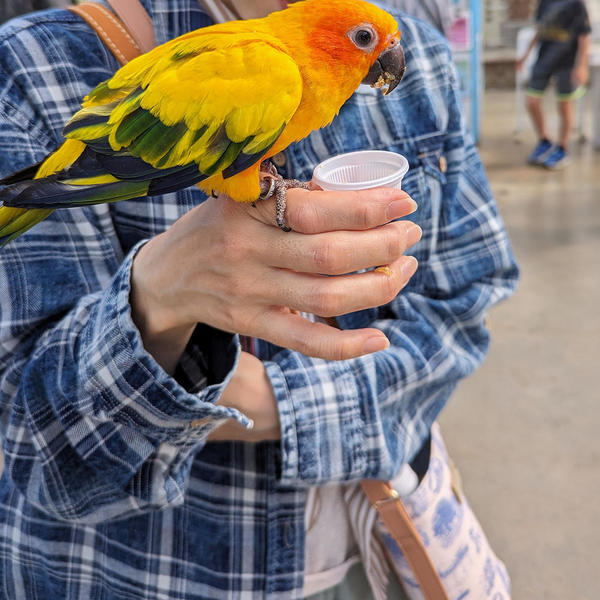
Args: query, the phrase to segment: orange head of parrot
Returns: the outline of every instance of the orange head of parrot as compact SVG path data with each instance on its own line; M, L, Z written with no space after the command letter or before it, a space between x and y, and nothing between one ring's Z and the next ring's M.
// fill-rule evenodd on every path
M362 82L377 88L381 88L384 94L391 92L398 84L402 78L406 69L405 58L400 42L400 34L396 21L389 13L370 3L363 0L305 0L292 5L289 15L302 19L299 28L305 32L304 43L308 53L313 55L314 59L329 66L331 74L340 73L340 68L350 77L356 78L356 73L360 73Z

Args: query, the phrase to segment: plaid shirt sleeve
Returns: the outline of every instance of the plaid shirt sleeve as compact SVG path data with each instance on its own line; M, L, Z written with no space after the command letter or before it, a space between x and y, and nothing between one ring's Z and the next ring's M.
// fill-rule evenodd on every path
M198 327L182 361L178 380L167 375L144 349L140 336L131 319L128 297L131 265L140 243L125 256L103 232L108 220L106 207L54 212L51 217L1 250L0 261L0 396L2 437L6 472L30 503L60 518L93 522L153 508L160 508L181 502L193 453L202 447L209 433L230 416L249 426L249 421L237 411L214 405L234 370L240 348L237 337L205 327ZM26 91L5 75L0 103L0 176L40 161L54 144ZM199 420L201 424L193 428L190 423Z
M411 218L423 226L423 239L408 252L420 259L420 267L408 286L387 307L337 318L342 328L375 326L386 333L392 345L388 350L349 361L323 362L284 349L274 354L266 367L279 401L283 435L281 482L292 485L321 484L366 478L391 479L403 463L411 460L428 436L430 427L461 378L468 376L485 358L489 339L484 320L490 307L513 292L519 272L475 147L463 131L458 84L448 51L441 52L430 36L410 48L419 54L410 57L414 73L408 73L406 87L421 85L418 79L437 65L446 76L437 78L434 117L447 125L439 134L442 155L447 160L447 172L441 173L438 160L418 159L416 170L431 181L427 196L414 198L421 207ZM421 110L412 103L397 110L404 123L410 121L410 110ZM403 34L411 35L411 24L405 23ZM368 127L369 135L378 128L371 123ZM361 136L355 124L351 134Z

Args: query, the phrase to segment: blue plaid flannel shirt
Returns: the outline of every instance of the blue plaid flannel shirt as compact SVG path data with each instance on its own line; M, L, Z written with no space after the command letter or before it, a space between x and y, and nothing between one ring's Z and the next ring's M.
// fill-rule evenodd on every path
M513 291L518 270L476 151L462 127L459 88L447 45L429 26L398 14L407 58L407 78L389 98L369 89L357 91L331 125L285 151L284 175L308 179L316 163L336 153L366 148L390 149L406 155L411 165L403 186L420 205L413 217L425 233L413 252L421 266L406 289L391 304L339 318L345 328L376 326L392 340L389 350L352 360L331 363L257 341L256 354L263 360L280 406L282 443L206 443L207 435L229 416L247 424L245 415L214 405L234 370L240 347L238 337L199 326L174 378L167 376L145 350L128 311L129 273L138 244L162 231L205 197L195 188L159 197L60 211L0 251L0 422L5 466L0 485L0 598L7 600L188 600L204 598L301 598L303 584L305 491L307 486L392 476L421 447L430 427L460 379L471 373L484 359L489 339L483 322L488 309ZM119 65L87 25L69 11L53 10L18 19L0 28L0 176L37 162L60 144L63 125L92 86L109 77ZM153 18L158 44L211 22L195 0L143 0Z

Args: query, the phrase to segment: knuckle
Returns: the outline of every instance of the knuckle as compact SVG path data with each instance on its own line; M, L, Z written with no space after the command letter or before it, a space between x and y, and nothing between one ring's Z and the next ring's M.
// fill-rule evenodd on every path
M394 262L400 255L404 248L404 238L403 231L400 231L395 227L386 233L385 246L387 262Z
M312 303L314 308L313 312L318 315L324 317L336 316L336 315L340 314L340 302L338 298L338 294L334 291L321 291L314 292Z
M320 218L318 208L315 202L309 201L309 198L304 197L301 202L289 202L286 212L289 226L294 230L300 232L312 232L317 231Z
M314 247L312 259L318 272L327 273L336 273L340 266L340 261L332 245L328 242L321 242Z
M329 360L334 360L338 361L347 358L350 354L349 348L347 343L342 342L340 343L327 344L323 349L323 355Z
M358 205L357 216L357 224L362 228L369 229L378 225L378 208L376 203L367 202L363 202Z
M341 360L347 356L344 345L326 337L317 337L304 332L297 335L294 341L296 350L303 354L328 360Z
M306 355L310 355L315 353L315 344L313 339L311 342L311 336L307 334L304 330L293 333L292 345L294 349L301 353Z

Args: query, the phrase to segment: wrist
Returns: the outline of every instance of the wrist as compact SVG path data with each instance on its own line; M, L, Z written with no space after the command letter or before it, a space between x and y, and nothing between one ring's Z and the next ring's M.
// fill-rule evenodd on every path
M160 283L160 269L147 267L158 264L152 258L152 246L153 240L141 248L135 258L132 265L130 285L130 303L132 320L137 328L145 348L165 371L172 375L183 352L194 330L196 324L183 321L177 311L169 306L161 296L165 286Z
M255 442L281 439L278 403L263 363L259 359L248 353L242 352L235 372L229 384L225 389L217 404L223 406L236 409L253 421L253 429L246 429L234 422L228 422L212 434L210 440L231 440Z

